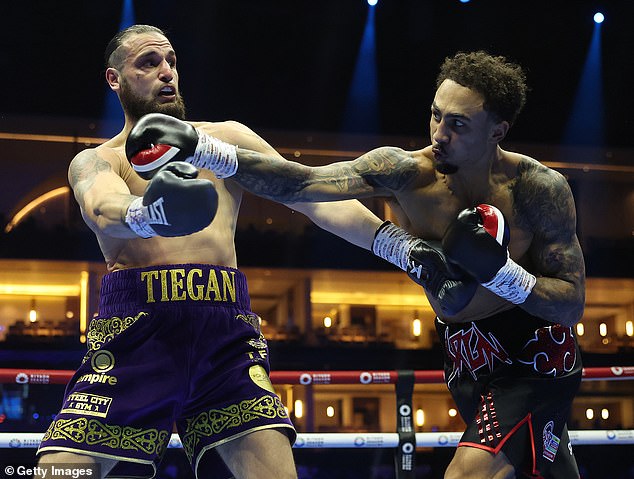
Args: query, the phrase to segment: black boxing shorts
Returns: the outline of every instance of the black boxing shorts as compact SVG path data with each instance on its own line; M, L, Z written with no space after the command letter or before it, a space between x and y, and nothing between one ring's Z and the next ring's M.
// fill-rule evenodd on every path
M46 432L38 452L67 451L120 460L111 474L128 477L152 477L168 445L175 423L188 459L197 475L202 456L206 451L205 464L214 467L213 477L230 478L230 473L213 447L254 431L269 428L278 428L287 434L292 445L296 435L289 417L269 380L268 346L260 330L260 318L251 311L245 275L235 269L208 265L189 264L150 267L112 272L102 279L99 316L91 320L88 333L88 352L67 387L61 410Z
M454 400L467 426L458 447L474 447L496 454L501 450L514 466L519 477L577 479L579 474L568 435L566 423L571 409L572 402L581 382L582 366L578 345L572 328L554 324L530 315L520 308L516 307L486 319L460 324L447 324L436 318L436 327L443 346L445 380Z

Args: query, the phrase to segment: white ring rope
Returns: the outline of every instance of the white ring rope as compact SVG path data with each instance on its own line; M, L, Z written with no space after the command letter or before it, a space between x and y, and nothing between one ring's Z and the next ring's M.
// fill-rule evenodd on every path
M302 449L317 448L349 448L353 449L394 448L398 446L399 442L398 433L299 433L294 448ZM634 444L634 430L574 430L568 432L572 445L576 446L591 445L629 445ZM416 434L416 447L456 447L462 435L462 432L425 432ZM38 448L44 433L12 433L0 433L0 449L7 448ZM168 448L182 448L182 444L177 434L172 434Z

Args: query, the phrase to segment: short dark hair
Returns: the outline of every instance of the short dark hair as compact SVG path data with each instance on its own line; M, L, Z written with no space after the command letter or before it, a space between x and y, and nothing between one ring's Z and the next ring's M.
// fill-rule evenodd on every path
M157 33L166 37L167 37L164 31L157 27L149 25L137 24L139 25L133 25L120 31L111 39L106 48L104 56L105 64L105 68L118 68L120 60L114 54L128 36L147 33Z
M449 79L477 92L484 97L484 109L496 116L499 121L508 121L512 126L525 103L528 88L526 84L526 77L523 69L503 56L494 56L484 51L460 52L452 57L447 57L441 66L436 82L437 89L444 80Z

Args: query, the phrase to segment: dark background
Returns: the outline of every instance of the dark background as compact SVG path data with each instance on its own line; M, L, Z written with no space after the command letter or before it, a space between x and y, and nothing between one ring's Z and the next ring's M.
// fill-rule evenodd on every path
M570 113L594 27L593 14L600 9L607 17L601 27L606 146L634 146L633 124L634 96L631 83L634 70L634 2L623 0L606 1L568 0L473 0L465 5L456 0L381 0L376 8L376 46L379 120L377 128L363 133L427 136L427 125L436 72L443 58L460 50L482 49L507 56L525 66L531 91L526 108L508 137L515 142L560 143ZM134 1L135 22L157 25L167 31L177 52L181 83L191 119L221 120L236 119L255 129L343 131L345 103L369 7L365 0L213 0L202 2L154 0ZM119 28L123 3L119 1L58 1L22 0L2 3L0 42L2 70L0 114L92 118L103 118L106 89L103 73L103 50ZM354 124L346 130L360 132Z
M335 144L334 149L365 151L387 143L413 149L428 145L429 107L434 95L436 74L444 58L461 50L484 50L506 56L524 66L530 88L527 105L502 146L547 161L578 165L561 169L569 181L578 207L578 233L586 258L588 276L631 277L634 266L634 187L634 120L634 54L634 2L624 0L602 1L576 0L472 0L464 5L458 0L380 0L374 11L376 55L376 122L368 121L367 107L372 98L347 108L355 68L370 8L365 0L211 0L203 2L154 0L138 0L133 4L134 22L152 24L166 30L177 52L180 83L191 119L238 120L259 133L275 147L294 148L334 148L323 138L342 138L357 145ZM105 84L103 52L109 40L119 29L124 5L123 1L63 1L23 0L2 3L0 36L1 70L0 132L51 133L105 138L116 133L123 123L116 95ZM388 264L370 257L365 252L308 223L305 230L281 228L290 222L285 209L246 195L235 240L241 266L313 267L363 269L388 268ZM89 145L81 142L41 144L0 140L0 162L8 173L0 177L0 222L3 226L17 209L52 177L64 184L69 159ZM10 234L0 233L1 256L102 260L93 235L84 225L71 198L71 222L50 232L39 222L44 216L28 219ZM602 89L584 92L583 100L602 100L603 113L585 113L574 118L583 125L575 145L564 140L595 27L592 15L601 10L607 19L600 27ZM602 141L591 134L595 124L604 122ZM267 225L260 206L275 218L275 226ZM583 163L598 166L585 172ZM348 121L350 112L360 121Z
M177 52L181 84L191 119L219 120L236 119L257 131L359 133L420 137L426 145L429 113L438 68L444 58L460 50L482 49L514 59L525 67L531 89L526 107L507 138L512 142L560 145L566 129L595 25L591 16L600 9L607 18L601 27L603 91L587 93L604 99L605 141L600 143L582 137L595 147L633 147L634 2L627 0L599 1L577 0L473 0L465 5L456 0L381 0L375 10L379 123L373 129L345 122L346 104L369 8L365 0L217 0L195 1L138 0L134 2L135 23L150 23L166 30ZM0 37L0 131L21 127L33 133L45 133L32 125L61 126L81 120L104 120L106 98L114 99L103 78L103 54L106 44L119 29L123 2L110 0L15 0L2 2ZM237 232L236 241L241 265L260 266L378 269L390 266L314 227L300 236L252 225ZM579 178L570 179L573 189L588 212L580 220L589 276L632 277L634 235L625 235L627 203L622 197L631 185L600 177L591 179L599 194L584 193ZM9 235L0 232L0 253L3 258L85 259L103 261L94 238L76 213L76 223L49 231L31 218ZM387 352L348 350L315 353L272 345L273 369L293 369L299 364L323 368L326 356L332 363L325 366L368 367L389 364L440 368L435 351ZM334 451L295 451L302 478L394 478L391 451ZM19 143L14 154L0 141L1 196L19 198L29 192L35 180L27 174L30 167L42 178L65 172L67 160L87 145L46 144L51 155L65 160L54 166L49 158L37 158L43 147ZM578 447L576 451L586 479L633 477L626 448ZM2 365L10 367L9 357L24 366L73 368L84 351L74 350L56 354L47 349L38 356L25 348L0 354ZM454 450L446 449L419 453L419 478L440 478ZM189 477L181 452L169 451L158 478ZM584 354L588 366L632 363L631 355L596 357ZM55 411L62 394L61 387L41 395ZM33 450L11 451L11 461L34 462ZM634 155L628 154L612 161L634 166ZM49 419L43 416L31 429L43 430ZM605 214L614 217L611 228L603 227ZM0 225L4 226L9 211L0 210ZM19 164L27 156L38 161ZM31 357L32 365L19 355Z

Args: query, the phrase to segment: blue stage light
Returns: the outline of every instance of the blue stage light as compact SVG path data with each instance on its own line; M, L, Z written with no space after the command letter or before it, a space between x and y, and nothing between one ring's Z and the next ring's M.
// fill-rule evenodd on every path
M598 13L595 13L593 18L594 18L595 23L599 24L603 22L605 18L603 14L600 12L596 12Z
M367 0L368 4L371 6L375 6L378 2L378 0Z

